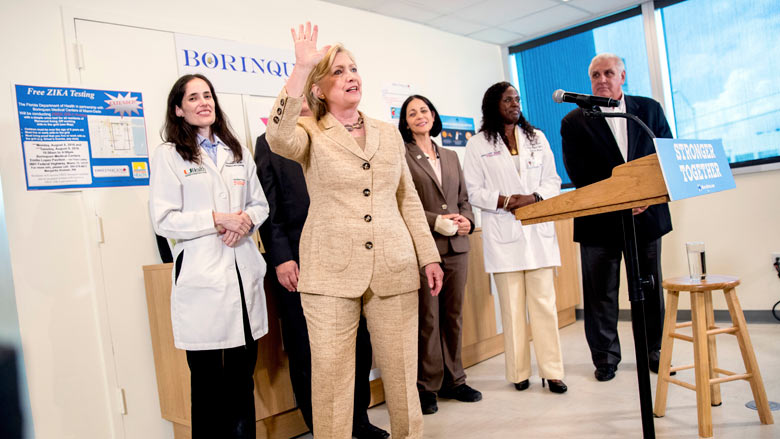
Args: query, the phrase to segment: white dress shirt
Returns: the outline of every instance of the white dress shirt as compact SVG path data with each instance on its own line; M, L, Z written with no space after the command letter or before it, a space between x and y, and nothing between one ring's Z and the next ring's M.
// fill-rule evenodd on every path
M628 161L627 119L620 117L607 117L606 120L614 136L620 151L625 161ZM619 101L619 107L600 107L601 111L605 113L625 113L626 110L624 94Z

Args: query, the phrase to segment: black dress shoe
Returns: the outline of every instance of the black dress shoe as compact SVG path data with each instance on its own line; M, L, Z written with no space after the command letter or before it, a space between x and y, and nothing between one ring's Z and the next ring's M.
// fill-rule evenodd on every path
M530 384L528 379L527 379L518 383L514 383L516 390L521 391L528 389Z
M561 394L566 392L568 388L565 383L561 380L548 380L546 381L549 385L549 389L552 393L556 393ZM545 380L546 379L542 378L542 387L545 387Z
M463 402L476 402L482 400L482 394L465 383L451 389L442 390L438 392L438 396L444 398L457 400Z
M597 366L596 370L595 370L594 374L597 380L602 382L612 380L615 376L615 372L617 369L617 365L612 365L606 364L608 365Z
M649 370L654 373L658 375L659 365L659 360L650 358L649 361ZM676 371L672 371L669 375L672 376L676 375Z
M364 421L353 425L352 437L359 439L386 439L391 435L386 431L373 425L369 421Z
M437 398L435 393L427 391L420 391L419 394L421 409L423 415L433 414L438 411Z

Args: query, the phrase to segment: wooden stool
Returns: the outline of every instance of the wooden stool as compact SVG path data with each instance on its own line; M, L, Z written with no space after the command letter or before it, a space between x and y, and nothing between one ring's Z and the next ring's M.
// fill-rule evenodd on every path
M762 424L773 424L773 419L759 369L742 310L734 288L741 282L735 277L716 275L707 275L705 279L699 281L688 277L681 277L665 280L662 287L667 290L667 298L654 413L659 417L664 416L667 402L668 384L672 383L696 391L699 433L700 437L713 437L712 427L711 406L721 405L720 383L742 379L749 381ZM746 372L741 374L718 368L715 335L719 334L731 334L737 337ZM733 326L725 328L720 328L714 325L712 298L712 290L723 290L728 307ZM670 367L674 338L694 343L694 364L676 367ZM681 291L691 292L691 306L692 322L676 323L679 295ZM669 372L691 369L695 370L695 386L671 377ZM692 326L692 337L675 332L675 329Z

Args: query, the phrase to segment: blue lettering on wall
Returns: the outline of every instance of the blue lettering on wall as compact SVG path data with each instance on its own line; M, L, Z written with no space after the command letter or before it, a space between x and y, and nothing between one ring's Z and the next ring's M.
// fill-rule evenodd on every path
M227 53L200 52L192 49L182 49L184 57L184 66L189 67L198 67L202 66L211 69L219 69L225 71L229 71L264 75L266 74L279 77L289 77L292 70L295 64L285 61L280 61L272 59L267 60L263 58L258 59L250 56L238 55Z

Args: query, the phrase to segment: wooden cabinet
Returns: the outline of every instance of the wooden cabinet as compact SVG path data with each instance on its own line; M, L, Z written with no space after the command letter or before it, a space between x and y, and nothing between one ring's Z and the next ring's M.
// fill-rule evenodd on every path
M174 423L174 435L178 439L190 438L190 381L185 352L174 348L170 314L171 264L143 266L150 326L162 417ZM258 438L290 438L305 433L307 428L295 404L289 377L288 361L282 346L280 326L272 295L267 296L269 327L269 333L259 340L258 360L255 372L255 400ZM497 304L491 292L489 275L484 272L481 231L477 230L470 236L471 250L469 258L468 277L463 316L463 364L467 367L503 352L503 335L498 333L496 320ZM558 268L555 282L560 327L574 322L574 309L580 297L579 269L576 244L572 242L573 230L572 219L556 222L562 262L562 266ZM371 383L372 405L384 401L380 378Z
M496 314L500 315L498 304L491 293L490 277L485 271L484 266L481 230L477 229L470 237L471 250L469 258L469 269L463 315L463 346L462 357L465 368L503 352L503 334L497 332ZM562 265L556 269L555 283L559 328L575 322L575 307L579 303L581 295L580 291L578 247L573 241L573 220L556 221L555 225L559 243Z

